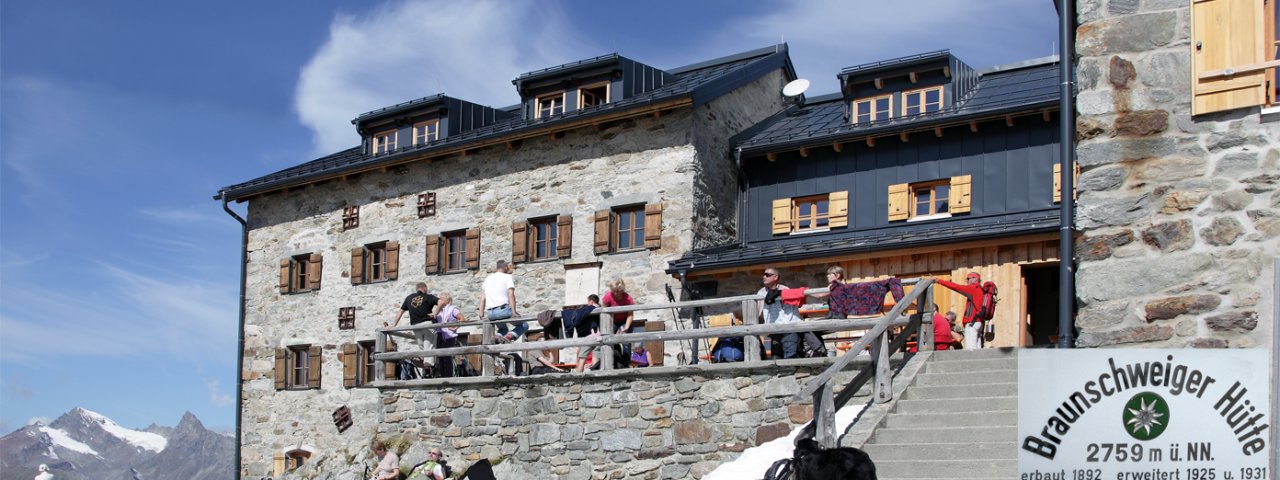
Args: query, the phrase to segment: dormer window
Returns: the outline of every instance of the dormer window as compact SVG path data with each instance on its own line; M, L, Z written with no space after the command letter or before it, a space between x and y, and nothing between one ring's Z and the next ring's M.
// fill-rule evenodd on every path
M903 116L910 116L937 111L942 108L943 86L932 87L909 91L903 93Z
M389 153L396 148L397 140L397 130L387 130L373 135L372 140L372 154L377 155Z
M537 98L537 108L535 118L544 118L564 113L564 92L554 94Z
M439 120L430 120L423 122L417 123L413 125L413 145L422 145L439 139Z
M586 85L579 88L578 103L579 110L608 103L609 100L610 82L602 82L596 84Z
M856 100L853 103L853 113L852 118L854 124L862 124L877 121L887 120L892 117L893 107L893 99L892 94L878 96Z

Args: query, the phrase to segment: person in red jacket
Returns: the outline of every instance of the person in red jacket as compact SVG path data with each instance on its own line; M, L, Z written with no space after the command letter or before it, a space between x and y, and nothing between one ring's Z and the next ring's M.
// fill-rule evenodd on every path
M970 272L966 277L966 284L962 285L938 278L937 283L962 295L966 298L966 304L962 322L964 326L964 349L983 349L982 338L984 323L978 316L978 302L982 299L983 292L981 285L981 275L975 272Z

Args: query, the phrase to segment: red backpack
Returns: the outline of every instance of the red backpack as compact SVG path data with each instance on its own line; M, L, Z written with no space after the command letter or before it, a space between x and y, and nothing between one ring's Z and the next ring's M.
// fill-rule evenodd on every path
M994 317L998 300L998 288L993 282L988 281L981 284L982 293L981 297L977 300L977 318L985 321L990 320Z

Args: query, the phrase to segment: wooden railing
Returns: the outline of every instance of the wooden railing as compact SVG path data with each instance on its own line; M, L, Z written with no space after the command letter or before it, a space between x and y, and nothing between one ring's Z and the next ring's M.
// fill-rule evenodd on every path
M806 429L805 436L814 437L826 447L834 446L836 442L834 412L848 402L862 385L874 378L875 402L886 402L892 398L892 373L889 366L889 356L903 347L911 333L918 333L918 344L921 351L933 350L933 330L920 325L931 325L934 281L927 279L904 279L903 284L916 286L887 313L877 318L808 320L792 323L761 324L757 304L764 296L757 294L676 302L596 308L592 314L599 314L600 335L591 337L493 344L497 325L537 321L531 316L494 321L476 321L441 324L430 323L377 329L374 359L382 368L375 368L375 387L442 384L455 380L447 378L396 382L385 378L385 362L416 358L481 354L481 377L494 376L494 356L577 347L611 347L598 349L600 370L613 370L613 345L639 342L696 340L741 336L744 340L744 362L735 362L744 368L763 363L762 345L758 336L763 335L825 331L829 332L863 330L863 335L845 354L836 358L824 372L810 380L792 399L797 401L813 396L814 420ZM618 313L720 306L737 305L743 314L743 325L722 327L615 334L613 316ZM404 350L387 352L386 346L391 337L413 338L413 332L445 328L481 326L482 344L424 350ZM839 372L846 369L868 346L872 349L870 363L837 394L831 383ZM913 302L919 303L918 312L909 316L902 315ZM806 295L828 294L828 288L806 289ZM899 331L891 345L889 338L894 327L906 327Z

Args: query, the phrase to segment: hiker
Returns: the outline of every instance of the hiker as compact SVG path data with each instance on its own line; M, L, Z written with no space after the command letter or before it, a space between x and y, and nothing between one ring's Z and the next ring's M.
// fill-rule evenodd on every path
M609 285L609 290L602 299L601 305L605 307L626 306L635 304L634 299L626 291L626 283L621 279L614 279ZM632 312L620 312L612 314L615 331L612 333L619 334L632 333L632 322L633 316ZM622 344L622 354L625 359L630 356L630 344Z
M630 360L630 366L633 368L640 368L647 367L651 365L649 354L645 348L644 343L638 342L633 345Z
M490 321L503 320L520 316L516 308L516 300L514 280L512 275L513 265L504 260L498 260L494 272L488 275L483 282L480 300L480 313L482 319L486 318ZM494 339L499 343L508 343L524 335L528 328L526 322L517 322L509 332L509 323L496 324L496 329L499 336Z
M937 283L958 293L965 297L966 301L965 311L963 319L964 330L963 341L965 349L982 349L984 322L979 316L979 303L984 293L981 284L981 275L976 272L971 272L966 275L966 284L962 285L942 279L936 279Z
M373 473L372 480L398 480L400 474L399 459L397 454L388 451L385 442L381 440L375 440L372 446L374 452L379 461Z
M437 313L438 303L438 298L428 293L428 285L424 282L418 282L413 293L405 297L393 321L389 326L385 321L383 327L393 327L398 325L405 312L409 313L410 325L416 325L430 321L434 321ZM413 331L414 339L423 350L436 348L437 332L431 329L422 329ZM436 362L430 361L424 362L418 358L419 367L425 367ZM409 365L402 364L402 368L407 368Z
M456 323L465 321L457 306L452 304L453 296L448 293L442 293L439 297L436 318L435 322L439 324L450 323ZM437 328L437 348L449 348L458 346L457 327ZM454 377L454 360L452 356L436 357L438 367L437 372L439 377Z
M782 291L789 288L779 283L779 274L777 268L769 267L764 270L762 281L763 287L756 293L766 297L762 300L757 301L757 309L766 324L781 323L793 323L801 321L798 308L783 301L781 297ZM770 335L773 358L797 358L799 351L800 335L796 333L787 333Z
M598 335L599 325L599 315L591 313L595 309L600 307L600 298L595 294L589 294L587 300L587 305L578 308L567 314L573 317L567 323L573 324L573 329L577 338L586 338L593 335ZM578 348L577 354L576 371L581 372L587 368L588 358L595 349L590 346L583 346Z
M427 460L411 468L408 476L408 480L443 480L449 476L450 472L439 448L434 447L429 450Z

